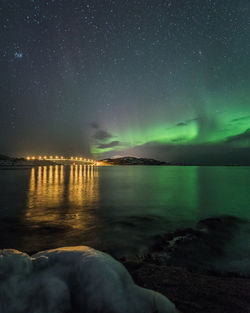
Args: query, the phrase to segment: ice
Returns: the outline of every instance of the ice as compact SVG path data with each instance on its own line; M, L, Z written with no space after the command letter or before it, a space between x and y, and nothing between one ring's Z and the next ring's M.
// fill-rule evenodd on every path
M99 251L83 246L78 247L68 247L40 252L30 257L29 255L15 250L0 250L0 313L113 313L176 313L177 311L173 303L162 295L153 291L141 288L134 283L130 275L124 267L110 256Z

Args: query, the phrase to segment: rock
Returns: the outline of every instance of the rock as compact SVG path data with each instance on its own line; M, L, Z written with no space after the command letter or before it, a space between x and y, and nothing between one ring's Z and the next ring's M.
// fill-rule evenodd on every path
M15 250L0 250L0 313L7 313L97 313L173 313L177 313L176 306L164 296L156 292L135 285L130 275L122 264L115 260L109 255L82 245L81 247L68 247L40 252L31 257L28 255Z

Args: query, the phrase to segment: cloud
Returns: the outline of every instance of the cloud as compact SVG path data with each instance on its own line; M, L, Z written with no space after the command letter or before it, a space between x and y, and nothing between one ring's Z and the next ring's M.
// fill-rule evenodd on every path
M182 144L151 142L145 144L136 146L130 149L122 150L116 149L111 152L105 153L105 157L122 154L124 156L128 155L148 158L152 158L179 164L200 165L228 165L232 164L245 165L250 165L250 147L234 147L228 142L222 142L215 144L206 143L202 144L197 143L191 144ZM250 133L245 135L250 137Z
M250 119L250 115L246 116L244 116L237 118L231 120L231 122L237 122L241 121L248 120Z
M95 130L93 135L92 138L93 139L92 144L95 149L99 149L100 151L97 153L100 154L101 152L101 150L109 149L116 147L121 145L121 142L117 140L113 140L111 139L117 136L115 136L106 130L101 128L101 127L98 123L94 122L93 122L89 125Z
M103 149L115 147L120 145L120 141L112 141L112 142L105 144L101 144L96 148L100 149Z
M178 142L182 142L186 140L186 138L184 137L180 137L178 138L173 139L170 141L174 143Z
M100 127L98 123L97 122L94 122L90 123L90 126L94 129L99 129Z
M182 127L186 126L191 123L195 121L199 121L199 120L203 118L201 117L194 117L196 118L189 119L179 122L174 126L178 127Z
M227 140L225 141L230 142L234 142L244 140L250 140L250 129L249 127L246 131L240 134L232 136L227 137Z
M117 145L117 141L112 141L111 143L107 143L108 139L109 140L114 136L106 130L101 127L98 122L93 122L91 123L90 124L91 128L95 130L95 131L92 137L95 141L95 144L99 144L99 147L107 145L107 148L110 144L112 146Z
M93 138L97 140L104 141L109 139L113 137L110 133L105 130L101 129L98 129L93 136Z
M185 122L180 122L175 125L178 127L180 127L187 126L187 123Z

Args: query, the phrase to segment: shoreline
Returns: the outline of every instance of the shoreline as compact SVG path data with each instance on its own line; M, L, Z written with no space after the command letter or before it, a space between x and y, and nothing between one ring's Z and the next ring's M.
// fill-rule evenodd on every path
M141 258L137 257L130 259L122 259L120 260L130 273L137 285L160 292L170 299L182 313L237 313L239 312L250 313L250 259L248 263L247 270L243 267L243 271L231 270L227 265L228 257L232 257L226 255L226 248L227 244L238 231L240 226L247 222L230 216L219 217L212 217L198 222L196 228L188 228L180 230L157 237L155 243L147 255ZM219 265L216 263L219 259Z
M250 313L250 272L244 275L236 272L213 270L211 266L215 258L223 256L224 245L238 229L239 225L246 222L231 216L224 216L222 217L212 217L198 222L195 228L190 228L182 229L156 237L154 243L149 249L148 253L142 257L134 256L127 258L115 258L112 253L106 252L125 266L135 282L139 286L159 292L164 295L175 304L178 310L182 313ZM39 251L24 251L31 256ZM196 259L198 250L201 258Z
M98 165L98 167L127 167L125 166L134 167L183 167L250 167L250 164L199 164L173 164L157 165L137 164L101 164L103 165ZM63 166L68 167L73 165L63 164L58 164L54 163L52 164L44 164L24 165L4 166L0 166L0 170L7 170L26 169L30 169L39 167L44 166Z
M161 293L171 300L182 313L237 313L239 312L250 313L250 277L246 278L221 276L209 274L193 272L183 267L179 267L153 264L145 262L122 262L127 269L137 284L142 287L151 289Z

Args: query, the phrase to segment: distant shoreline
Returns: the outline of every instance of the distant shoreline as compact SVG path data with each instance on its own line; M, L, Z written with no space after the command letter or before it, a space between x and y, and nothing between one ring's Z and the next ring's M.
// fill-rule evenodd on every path
M0 169L22 169L26 168L28 169L33 167L44 166L64 165L65 166L77 165L110 166L179 166L192 167L196 166L203 167L246 167L250 166L250 160L245 163L238 163L208 162L199 162L195 163L191 162L172 162L160 161L155 159L147 158L140 158L128 156L124 157L114 158L110 158L99 160L92 160L92 163L82 163L78 160L71 162L66 162L58 160L29 160L22 158L14 158L0 155Z
M137 164L106 164L108 165L101 164L103 165L98 165L98 167L124 167L128 166L133 167L152 167L150 166L159 167L250 167L250 164L167 164L157 165ZM0 170L22 170L26 169L27 170L33 168L48 166L63 166L68 167L72 165L56 164L35 164L33 165L21 165L5 166L1 166L0 164Z

